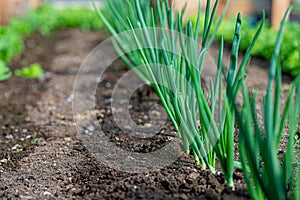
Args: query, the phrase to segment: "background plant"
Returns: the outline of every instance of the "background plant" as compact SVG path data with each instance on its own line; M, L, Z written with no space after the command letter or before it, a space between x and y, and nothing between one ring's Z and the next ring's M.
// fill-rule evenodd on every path
M44 71L42 67L39 63L35 63L33 64L32 64L28 66L21 69L18 69L14 71L14 74L19 77L30 78L32 79L41 77L44 73Z
M84 30L98 30L103 28L103 24L99 20L95 20L96 16L96 13L87 8L79 8L57 9L53 8L51 5L45 4L40 7L39 9L30 11L26 17L22 18L12 18L7 26L0 26L0 73L5 74L2 76L2 80L9 78L10 73L5 73L8 69L7 65L13 58L21 53L24 49L24 39L28 36L34 32L38 32L43 35L48 36L55 30L63 28L73 28L78 27Z
M282 69L285 72L295 76L300 73L300 41L299 37L300 33L300 27L299 23L295 22L287 22L286 25L285 33L283 37L283 42L281 46L280 53L280 57ZM261 34L258 40L251 53L252 56L256 56L261 57L267 60L270 60L272 56L273 50L275 48L276 36L278 31L272 28L268 21L264 26ZM243 21L243 26L241 29L241 35L243 35L243 39L240 43L240 51L246 51L251 42L251 41L255 34L258 25L255 25L255 20L247 16ZM234 34L234 30L231 28L235 25L236 21L234 17L232 17L223 21L223 22L217 34L216 39L219 39L222 34L225 42L232 43L233 40L232 35ZM196 23L196 19L192 19L194 25Z
M235 107L237 111L240 137L239 142L240 158L242 163L244 176L246 180L249 192L253 199L299 199L299 167L297 163L295 164L294 156L299 157L295 152L294 139L299 121L300 103L300 73L296 78L291 87L288 98L281 117L280 109L281 77L280 55L279 54L283 36L285 21L291 9L291 7L286 13L278 34L274 51L271 60L268 84L264 101L263 110L263 124L260 123L256 109L255 94L248 95L244 80L242 83L242 90L244 102L243 106L241 110ZM286 124L288 125L288 141L284 152L281 159L278 154L279 144L284 133ZM275 90L273 93L273 83L275 86ZM298 178L292 178L293 175Z
M12 74L10 70L3 61L0 60L0 81L2 81L8 79Z
M298 14L300 13L300 3L296 1L293 2L294 12Z

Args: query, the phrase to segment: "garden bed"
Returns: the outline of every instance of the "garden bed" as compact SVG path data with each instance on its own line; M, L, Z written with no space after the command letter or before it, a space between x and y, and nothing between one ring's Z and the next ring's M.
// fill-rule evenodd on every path
M61 30L56 32L50 37L44 37L39 34L35 34L26 39L24 53L13 60L10 64L11 69L17 69L35 62L39 62L47 72L44 77L38 80L31 80L14 77L0 84L0 191L0 198L41 199L82 199L106 199L110 198L129 199L141 198L147 199L249 199L241 171L236 170L234 176L236 190L232 191L226 186L222 174L218 172L214 175L208 171L201 171L201 166L195 166L192 156L183 156L171 165L159 170L147 173L130 174L111 169L94 159L78 138L72 114L72 90L77 70L83 60L91 50L109 35L105 32L84 32L77 30ZM118 60L111 65L104 75L104 79L98 87L97 94L97 106L102 113L100 119L105 131L109 138L123 149L143 152L147 152L160 147L176 136L171 123L167 122L160 134L151 141L127 137L114 125L110 110L110 102L105 100L110 98L113 86L127 69L122 62ZM141 124L148 123L147 112L152 104L158 103L158 99L150 88L140 88L132 100L133 107L131 113L134 119ZM247 84L262 94L266 87L268 74L268 62L261 59L253 59L248 74ZM287 93L291 79L289 76L283 76L284 97ZM228 65L229 59L229 52L228 47L224 54L224 64ZM216 56L217 44L212 47L211 56Z

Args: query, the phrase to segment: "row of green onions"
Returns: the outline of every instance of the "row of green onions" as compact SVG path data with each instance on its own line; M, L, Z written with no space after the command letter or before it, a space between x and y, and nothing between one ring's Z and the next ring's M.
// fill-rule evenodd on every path
M231 50L230 63L226 73L222 64L223 52L223 38L221 38L216 77L210 80L209 88L205 90L201 83L201 76L205 58L217 32L229 4L228 0L215 29L212 31L212 25L215 20L218 0L210 10L211 1L207 0L203 24L201 24L201 14L199 5L197 22L194 28L190 20L183 24L184 9L180 12L173 13L173 4L169 5L167 0L161 1L157 0L154 7L149 0L106 0L105 10L99 10L95 5L98 15L115 38L114 47L128 67L135 71L140 78L153 87L182 140L187 154L192 150L196 164L200 164L204 168L216 173L216 159L219 160L226 181L229 186L234 188L233 175L235 167L241 168L245 173L247 183L251 196L257 199L268 196L268 192L271 186L278 189L278 193L272 193L273 197L280 197L287 190L279 190L281 186L288 184L290 175L283 178L286 173L281 174L283 182L275 185L274 179L280 167L290 170L291 154L293 147L292 138L288 142L286 163L282 167L276 160L277 150L286 120L289 115L290 139L295 133L299 112L299 81L295 81L289 97L288 103L281 121L279 109L280 95L280 69L278 69L278 55L284 22L282 26L277 44L271 64L269 84L265 100L264 131L260 130L256 115L254 98L249 102L245 81L251 51L262 30L265 16L263 12L262 20L252 41L242 60L238 66L238 53L241 34L242 19L240 14L238 15ZM239 142L240 156L240 161L235 160L234 133L237 126L239 127L240 138ZM241 110L236 103L236 98L242 87L244 102ZM275 102L272 98L272 82L276 75ZM197 44L200 27L203 26L201 46ZM261 159L265 162L263 176L259 164ZM264 155L273 155L270 160L264 160ZM293 93L297 90L296 100L293 101ZM118 34L131 30L130 34ZM298 110L290 109L294 105ZM128 48L136 50L128 52ZM274 143L270 138L276 138ZM146 66L141 69L137 66Z

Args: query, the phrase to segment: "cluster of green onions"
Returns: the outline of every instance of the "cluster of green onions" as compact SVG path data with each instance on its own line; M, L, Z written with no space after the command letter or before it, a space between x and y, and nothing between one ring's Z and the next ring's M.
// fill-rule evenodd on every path
M205 90L201 82L201 76L205 58L208 50L214 40L229 3L228 0L222 14L218 21L216 26L213 26L215 19L218 2L210 9L211 2L208 0L204 15L204 20L201 20L200 5L199 5L197 22L194 28L190 20L183 24L184 9L180 12L173 13L173 4L169 5L167 0L158 1L153 6L150 0L106 0L105 9L100 11L95 5L98 14L113 36L116 36L114 47L122 59L140 78L153 87L183 142L184 147L187 154L192 150L196 164L200 164L204 168L216 173L216 159L219 160L226 182L230 187L234 188L233 175L235 167L243 169L247 183L251 188L251 183L255 183L254 188L261 192L258 196L254 196L257 191L249 190L252 197L269 197L266 192L272 181L267 179L266 175L262 175L259 164L260 156L271 154L275 156L286 119L289 114L291 137L295 131L298 121L299 112L291 109L293 102L299 111L299 94L298 80L294 84L281 122L279 122L280 70L277 66L278 62L278 53L280 46L280 39L277 44L271 66L270 78L265 103L265 135L262 134L256 117L254 101L249 102L245 85L245 79L251 51L261 32L264 22L264 12L261 22L253 39L239 66L238 53L241 36L240 32L242 23L241 14L238 15L231 49L230 64L226 73L222 64L223 52L223 38L221 37L220 47L215 78L210 79L209 88ZM286 164L281 167L274 157L264 165L264 173L275 173L269 174L274 179L280 167L291 168L291 165L286 166L291 160L290 155L293 149L291 138L288 143ZM241 161L235 161L234 134L236 125L239 125ZM241 110L236 103L236 98L242 87L244 98L244 103ZM272 98L271 83L276 74L276 83L275 100L273 105ZM203 29L201 46L197 42L201 25ZM281 176L286 184L288 180L283 177L290 178L282 172ZM293 101L293 90L297 92L297 100ZM135 50L128 52L128 46L135 46ZM276 139L275 143L271 139L275 132ZM283 185L274 183L277 189ZM120 34L129 30L131 34ZM279 37L282 38L282 28ZM279 165L271 166L274 162ZM266 181L265 186L260 182ZM146 66L141 69L137 66ZM274 113L271 106L275 108Z
M300 199L299 192L299 184L300 178L299 176L300 172L299 165L295 166L297 160L294 160L295 151L294 142L295 135L299 121L300 103L300 76L296 77L291 87L283 112L282 116L280 116L281 75L281 68L279 58L279 54L280 46L282 41L284 25L288 14L291 10L291 7L286 13L279 32L276 44L270 64L268 85L265 96L263 108L264 114L264 124L260 126L255 106L255 102L256 94L248 95L244 81L242 84L242 91L244 102L243 106L241 110L236 109L238 117L239 131L240 135L239 144L240 157L243 167L242 167L250 195L254 199ZM284 129L287 123L289 128L287 145L283 155L283 159L278 158L278 151L280 142L284 132ZM275 84L275 92L272 91L272 84ZM294 189L288 190L289 187ZM292 178L293 174L296 178Z

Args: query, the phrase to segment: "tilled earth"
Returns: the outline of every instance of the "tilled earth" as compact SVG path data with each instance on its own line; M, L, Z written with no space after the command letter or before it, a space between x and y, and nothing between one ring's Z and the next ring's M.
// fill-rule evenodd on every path
M109 167L97 160L85 146L77 133L72 111L73 86L77 71L82 62L89 52L109 35L105 32L83 32L79 30L61 30L56 32L50 37L46 37L36 34L26 39L24 53L14 60L10 65L13 70L39 61L47 72L44 77L37 80L31 80L14 77L0 84L0 198L7 199L112 199L245 199L249 198L241 172L237 169L234 176L236 188L233 192L225 185L222 173L218 172L214 175L210 172L201 170L201 166L195 166L192 156L181 156L173 164L154 171L138 173L130 173L119 171ZM96 106L98 110L97 118L109 140L126 151L147 152L154 151L177 137L172 125L168 120L158 135L151 141L126 135L114 122L110 105L110 101L112 90L119 78L128 70L119 59L109 67L98 86L96 94L97 98ZM158 99L150 88L140 87L131 100L130 113L136 123L145 126L149 125L149 107L158 103ZM266 85L267 71L267 62L255 58L249 70L249 86L257 88L261 94ZM95 127L87 127L87 132L92 132ZM284 87L288 89L289 84L285 82ZM289 82L291 78L285 77L285 81ZM229 53L227 50L224 55L228 57ZM214 49L211 54L216 54ZM228 58L223 63L228 62Z

